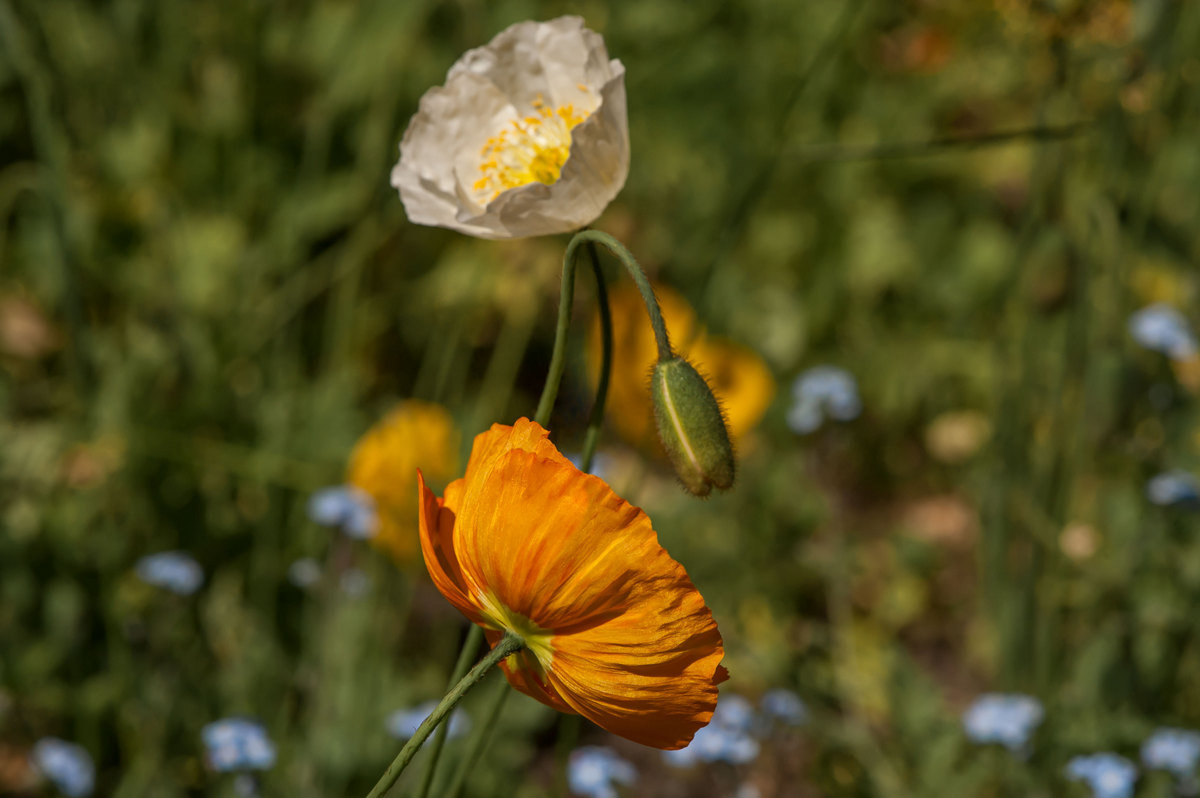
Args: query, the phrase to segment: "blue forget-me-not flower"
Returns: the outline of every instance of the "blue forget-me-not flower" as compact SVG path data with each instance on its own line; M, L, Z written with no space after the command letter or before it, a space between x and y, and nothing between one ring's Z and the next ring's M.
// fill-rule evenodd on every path
M1141 748L1141 758L1144 765L1151 769L1166 770L1181 779L1192 779L1200 762L1200 732L1184 729L1163 727L1157 729L1144 742Z
M87 751L80 746L54 737L40 739L34 746L31 756L32 764L42 775L53 783L62 794L76 798L82 798L91 795L94 788L95 772L94 763Z
M614 783L630 786L636 779L637 773L634 767L611 749L599 746L584 746L573 751L569 759L567 775L569 787L572 793L589 798L618 798Z
M1185 317L1176 309L1164 303L1158 303L1142 309L1131 315L1127 323L1131 335L1142 347L1159 352L1174 360L1185 360L1197 354L1197 340Z
M1130 798L1133 794L1137 776L1137 767L1129 760L1115 753L1103 752L1085 756L1076 756L1069 761L1066 770L1066 776L1072 780L1085 782L1090 787L1095 798Z
M406 739L413 736L424 721L436 708L438 701L430 700L410 709L403 709L395 711L389 715L386 721L386 726L390 734L399 739ZM470 728L469 716L459 707L450 714L447 736L452 739L460 737L468 732Z
M363 540L374 537L378 528L378 521L374 499L364 491L350 484L321 489L312 495L308 503L308 515L316 523L324 526L340 528L348 537Z
M262 725L255 721L243 718L226 718L206 725L202 730L202 739L207 750L207 759L213 769L222 772L244 770L264 770L273 767L276 757L275 748Z
M1003 694L993 693L980 696L963 715L964 730L969 738L978 743L998 743L1015 752L1023 749L1036 726L1041 722L1044 714L1042 706L1034 697L1020 694Z
M169 590L180 595L190 595L200 587L204 579L203 569L195 559L186 553L175 551L168 551L141 557L136 566L136 572L139 578L149 584Z
M862 406L855 379L848 371L832 366L824 365L812 368L802 373L793 383L793 403L787 415L788 426L796 433L803 434L815 431L828 417L840 421L849 421L861 414Z
M1200 504L1200 483L1194 475L1186 471L1180 470L1172 470L1157 475L1150 479L1146 486L1146 496L1152 503L1162 506L1170 506L1180 504Z

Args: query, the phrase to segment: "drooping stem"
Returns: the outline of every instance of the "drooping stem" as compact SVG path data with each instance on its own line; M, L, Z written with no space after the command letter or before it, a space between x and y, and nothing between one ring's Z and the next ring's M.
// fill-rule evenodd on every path
M568 244L564 257L562 287L554 347L550 366L534 420L543 427L547 426L565 366L565 357L567 330L569 326L574 286L576 255L580 246L586 243L594 250L596 244L602 245L618 258L637 286L645 304L655 336L659 360L670 359L673 355L665 325L656 297L645 273L629 251L609 234L594 230L583 230L576 234ZM604 361L611 366L611 335L604 341L609 347L609 354ZM602 373L600 385L607 389L607 376ZM608 329L611 333L611 318Z
M611 313L607 290L600 267L599 255L594 243L589 243L588 250L597 287L597 298L603 343L601 369L597 384L595 399L589 417L581 457L580 469L586 473L590 473L602 426L612 366L613 334Z
M483 638L483 631L481 627L471 624L448 684L448 690L458 683L467 671ZM432 742L431 749L416 796L416 798L426 798L434 777L440 755L446 739L449 727L449 723L439 726Z
M526 645L523 639L510 633L505 635L497 645L449 691L403 747L372 790L368 793L367 798L380 798L387 793L433 731L450 713L472 687L479 682L488 671L506 657L522 649Z

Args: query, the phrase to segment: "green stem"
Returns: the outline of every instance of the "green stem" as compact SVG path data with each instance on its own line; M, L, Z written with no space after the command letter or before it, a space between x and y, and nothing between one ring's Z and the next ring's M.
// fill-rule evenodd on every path
M472 623L465 639L447 688L449 690L463 678L483 639L483 629ZM419 788L415 798L426 798L436 771L438 761L448 733L449 723L439 726L435 735Z
M465 754L456 771L448 790L437 793L445 798L457 798L463 788L467 776L474 768L491 737L491 733L502 711L507 698L512 693L505 679L497 683L483 723L472 736Z
M613 340L612 320L607 291L600 266L599 255L594 243L589 243L588 249L594 275L597 285L597 298L602 334L602 362L596 390L596 395L588 421L582 453L580 469L586 473L590 472L602 427L607 394L611 375Z
M372 790L368 793L367 798L380 798L387 793L433 731L450 713L472 687L476 684L500 661L525 647L525 640L508 632L501 640L468 674L451 689L403 747Z
M565 357L567 330L569 325L574 286L576 254L580 246L586 243L592 245L598 244L604 246L618 258L638 287L645 303L655 335L660 360L670 359L674 356L670 345L665 323L649 280L630 252L611 235L595 230L583 230L576 234L568 244L564 257L562 287L554 347L549 370L534 420L543 427L547 426L565 367ZM602 381L607 387L607 380Z

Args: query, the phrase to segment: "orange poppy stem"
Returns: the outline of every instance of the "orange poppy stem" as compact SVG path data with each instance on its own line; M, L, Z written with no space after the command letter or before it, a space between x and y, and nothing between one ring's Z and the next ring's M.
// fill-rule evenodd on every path
M638 287L646 306L654 332L660 360L671 359L673 355L664 321L655 294L645 273L632 255L622 244L609 234L590 229L577 232L568 244L564 257L562 288L555 341L550 367L534 420L544 427L549 427L549 419L565 367L566 337L570 319L574 287L576 257L579 247L587 243L593 256L593 267L602 297L600 301L602 325L607 317L607 299L595 251L597 244L605 247L618 258ZM590 423L602 415L611 363L611 318L608 323L604 332L605 364L598 387L597 398L589 425L589 440L598 435L598 426L593 436Z
M419 727L416 732L402 748L373 789L368 793L367 798L382 798L391 788L433 731L450 713L472 687L476 684L496 665L502 660L525 647L525 642L521 637L507 632L499 643L446 694L438 705Z

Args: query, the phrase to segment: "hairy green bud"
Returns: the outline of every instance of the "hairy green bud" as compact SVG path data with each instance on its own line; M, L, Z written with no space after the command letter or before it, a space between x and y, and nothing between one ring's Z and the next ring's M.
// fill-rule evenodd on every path
M657 361L652 374L651 392L659 437L678 476L687 490L697 496L707 496L714 487L723 491L733 486L735 470L733 451L719 404L705 380L692 365L679 356Z

